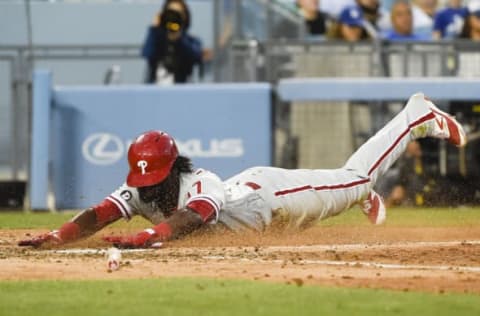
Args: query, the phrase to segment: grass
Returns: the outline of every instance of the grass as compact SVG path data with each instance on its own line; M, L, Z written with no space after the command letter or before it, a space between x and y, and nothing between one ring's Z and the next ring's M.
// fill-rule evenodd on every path
M435 227L447 227L480 226L480 207L463 207L461 208L395 208L387 210L387 226L399 226L418 227L422 226ZM60 225L74 216L77 212L40 213L27 212L0 212L0 229L23 229L40 228L51 229L58 228ZM365 220L364 216L359 209L354 208L335 217L327 219L318 224L322 226L370 226L369 222ZM143 218L135 217L132 221L128 222L121 220L114 224L118 227L143 228L150 225Z
M5 211L0 213L0 229L37 229L41 228L46 229L55 229L57 228L77 214L77 212L70 211L53 213L49 212L48 213L42 212L11 212ZM112 225L119 227L143 228L146 226L151 226L142 217L136 217L129 222L128 223L122 219Z
M473 295L410 293L362 289L342 289L267 283L248 281L229 281L198 279L150 279L144 280L70 281L21 281L0 282L0 315L33 315L58 315L113 315L117 316L126 315L261 315L408 315L480 315L480 297Z
M314 286L301 286L262 282L201 279L172 278L166 279L109 280L73 281L49 280L45 281L0 281L0 315L67 315L71 316L80 315L192 315L372 315L480 315L480 295L441 294L361 289L337 288ZM388 211L388 226L480 226L480 208L438 209L415 209L399 208ZM36 228L51 229L58 227L73 216L76 212L45 213L0 212L0 229ZM369 225L359 210L352 210L339 216L320 222L324 226L362 226ZM119 221L115 226L144 228L149 225L141 218L137 218L130 222Z

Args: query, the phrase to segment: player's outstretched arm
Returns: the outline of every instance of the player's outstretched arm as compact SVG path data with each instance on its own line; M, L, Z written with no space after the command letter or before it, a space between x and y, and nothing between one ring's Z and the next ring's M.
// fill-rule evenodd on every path
M60 245L80 239L89 236L122 217L117 208L106 200L104 202L94 207L82 211L74 217L68 222L62 225L59 229L28 239L19 241L18 246L30 246L36 248L42 246Z
M146 229L138 234L130 236L110 236L104 237L104 240L110 242L115 246L119 248L141 248L156 247L160 246L162 242L178 238L194 231L202 226L206 222L199 213L187 207L177 211L171 216L163 222L151 228Z

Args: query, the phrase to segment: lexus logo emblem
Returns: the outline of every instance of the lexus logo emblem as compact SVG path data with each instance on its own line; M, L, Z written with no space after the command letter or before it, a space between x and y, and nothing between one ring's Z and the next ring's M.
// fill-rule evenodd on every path
M106 133L95 133L88 136L85 140L82 145L82 153L85 159L93 164L100 165L106 165L113 164L120 160L124 153L124 145L121 139L117 136L112 134Z

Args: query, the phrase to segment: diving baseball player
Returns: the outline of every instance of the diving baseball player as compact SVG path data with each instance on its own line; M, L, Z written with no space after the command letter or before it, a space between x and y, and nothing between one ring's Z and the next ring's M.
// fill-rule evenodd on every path
M385 222L386 212L382 199L372 188L376 182L404 151L410 140L426 137L445 139L457 146L465 146L466 136L461 126L454 118L440 110L420 93L412 96L403 110L354 153L342 168L329 170L284 169L271 167L256 167L248 169L225 181L213 173L204 169L193 170L189 159L179 154L173 138L162 131L149 131L136 138L129 148L128 157L130 169L125 183L99 204L83 211L56 230L31 239L20 241L18 245L36 247L46 244L62 244L88 236L121 218L128 220L134 216L139 215L149 220L154 226L131 236L108 236L103 239L121 248L154 247L164 242L185 235L207 224L221 224L235 231L250 229L261 231L269 226L278 224L296 228L305 228L320 220L336 215L356 204L360 205L370 221L375 225Z

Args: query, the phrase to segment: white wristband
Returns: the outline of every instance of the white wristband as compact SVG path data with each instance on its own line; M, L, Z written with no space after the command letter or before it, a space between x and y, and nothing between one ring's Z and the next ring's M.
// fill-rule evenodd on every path
M155 230L151 228L148 228L144 230L146 232L150 234L150 235L154 235L156 234Z

